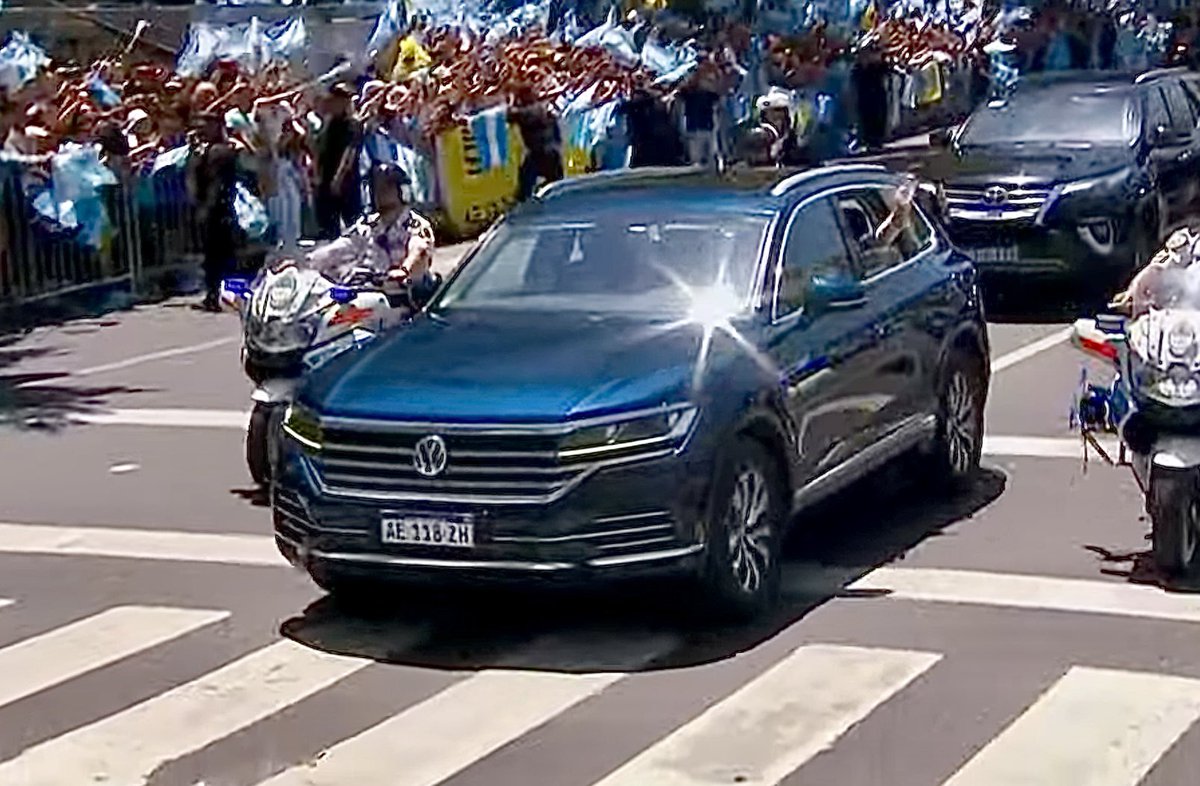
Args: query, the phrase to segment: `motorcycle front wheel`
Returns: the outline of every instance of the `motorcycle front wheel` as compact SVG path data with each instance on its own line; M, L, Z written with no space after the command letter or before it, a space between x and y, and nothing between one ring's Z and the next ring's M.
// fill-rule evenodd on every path
M1154 561L1158 568L1169 576L1178 576L1190 573L1195 568L1200 537L1200 476L1194 471L1182 472L1156 473L1152 476L1149 491L1149 511L1152 522L1152 544Z
M256 485L265 486L270 482L272 474L272 465L270 453L271 431L271 421L274 407L267 405L256 403L251 413L246 438L246 459L250 474Z

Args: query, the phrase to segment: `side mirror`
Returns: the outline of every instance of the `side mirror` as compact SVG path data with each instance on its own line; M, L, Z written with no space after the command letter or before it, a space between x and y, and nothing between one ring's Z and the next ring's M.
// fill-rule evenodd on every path
M861 307L866 304L866 289L860 280L846 276L825 276L817 274L810 278L805 304L806 309L815 315L829 311Z

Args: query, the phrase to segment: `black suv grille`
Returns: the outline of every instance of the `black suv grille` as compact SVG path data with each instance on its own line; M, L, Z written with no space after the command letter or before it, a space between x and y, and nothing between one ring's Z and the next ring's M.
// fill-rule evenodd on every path
M981 210L1030 211L1035 212L1041 208L1051 195L1051 188L1043 185L1031 184L1019 186L991 185L969 186L963 185L946 187L945 192L948 205L952 208Z

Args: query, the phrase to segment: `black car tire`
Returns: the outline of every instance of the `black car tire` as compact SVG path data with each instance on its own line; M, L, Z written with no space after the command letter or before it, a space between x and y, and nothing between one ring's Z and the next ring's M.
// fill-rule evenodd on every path
M976 477L981 461L984 430L984 410L986 403L986 375L982 359L975 354L961 349L951 351L939 376L938 406L935 438L929 467L931 478L937 485L952 491L961 490L969 486Z
M1150 483L1148 506L1152 524L1151 538L1154 561L1159 570L1171 577L1186 575L1195 569L1200 547L1200 483L1193 472L1158 475Z
M251 413L246 438L245 448L247 465L253 481L261 487L270 484L272 473L270 451L272 407L256 403Z
M717 470L710 496L705 557L703 564L703 584L718 616L731 621L747 621L760 615L772 606L778 598L780 579L780 540L786 509L783 485L777 463L759 442L746 435L736 439Z

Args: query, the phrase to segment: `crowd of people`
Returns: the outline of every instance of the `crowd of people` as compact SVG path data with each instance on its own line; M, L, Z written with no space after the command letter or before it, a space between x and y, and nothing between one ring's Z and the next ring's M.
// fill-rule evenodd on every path
M433 160L440 135L471 116L500 109L519 132L524 151L515 197L527 200L539 184L564 177L563 107L583 95L594 108L621 99L590 160L591 168L718 164L737 159L760 165L805 165L884 144L896 125L898 103L917 106L926 92L955 99L965 110L979 101L997 80L996 42L1017 71L1139 67L1155 58L1157 22L1151 15L1120 16L1050 7L1020 18L983 20L983 8L967 3L971 24L955 25L910 17L872 20L858 29L833 29L821 23L800 34L761 36L742 21L717 19L669 40L650 15L636 13L612 26L620 46L561 36L536 25L483 39L459 28L416 21L399 33L364 67L345 64L316 79L286 62L250 68L231 60L216 60L201 77L183 77L168 65L131 64L128 51L89 66L52 64L0 98L0 158L23 165L31 181L47 177L52 154L67 142L95 144L106 166L120 177L156 173L165 159L186 160L187 183L201 226L209 293L205 307L216 308L216 288L244 228L237 209L240 188L261 202L277 245L294 246L305 235L334 241L377 206L367 172L394 159L397 146ZM688 51L690 65L671 77L626 52L642 52L650 41L670 52ZM1196 20L1176 19L1174 50L1193 52L1200 33ZM943 85L946 74L964 77Z

